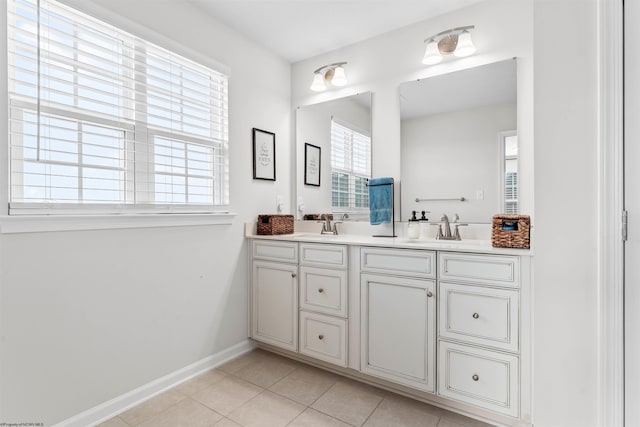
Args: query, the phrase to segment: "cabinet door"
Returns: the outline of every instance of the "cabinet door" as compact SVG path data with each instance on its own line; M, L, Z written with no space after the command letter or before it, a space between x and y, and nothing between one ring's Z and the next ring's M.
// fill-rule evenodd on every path
M367 274L361 274L361 369L365 373L386 379L425 391L434 392L435 388L436 302L434 281Z
M292 351L297 351L298 341L298 292L297 265L262 261L254 261L252 275L252 337L257 340Z

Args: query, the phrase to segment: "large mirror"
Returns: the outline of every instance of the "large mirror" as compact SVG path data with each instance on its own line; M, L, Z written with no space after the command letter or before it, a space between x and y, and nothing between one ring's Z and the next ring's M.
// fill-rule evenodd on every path
M341 216L347 212L349 219L360 219L359 211L365 212L368 208L368 189L365 182L371 175L371 93L368 92L297 108L296 115L296 167L297 219L306 219L325 213L332 213Z
M488 223L496 213L518 213L518 183L517 104L517 64L515 58L504 61L406 83L400 85L401 138L401 220L409 220L412 211L430 211L429 220L439 220L442 214L458 214L463 222Z

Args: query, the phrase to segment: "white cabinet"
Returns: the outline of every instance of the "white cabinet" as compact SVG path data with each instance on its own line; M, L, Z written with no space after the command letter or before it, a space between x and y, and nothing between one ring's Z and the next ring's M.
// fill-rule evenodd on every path
M439 345L439 358L440 364L438 369L439 395L451 398L515 417L518 416L519 382L519 358L512 354L489 351L483 349L441 341Z
M434 280L394 276L397 269L390 265L389 275L363 272L361 278L361 372L386 379L424 391L435 392L436 348L436 289ZM435 254L427 252L407 251L407 257L402 257L402 250L389 250L387 254L381 249L361 248L362 265L366 265L372 258L382 261L371 269L377 272L384 272L382 259L410 259L413 266L421 265L428 268ZM417 276L432 274L428 269L421 268L412 270Z
M520 258L513 256L500 256L477 254L467 254L439 252L438 295L439 325L438 330L438 395L460 401L513 417L519 417L520 409Z
M252 310L252 337L257 340L292 351L297 351L298 345L298 294L297 265L258 260L254 260L252 264L252 281L251 288Z
M347 269L348 265L347 246L341 245L306 243L300 243L300 328L299 332L300 348L300 353L341 366L346 367L348 362L347 355L348 342L347 337L348 326L347 321L348 313L347 296L348 290Z
M347 366L347 320L330 316L301 311L300 314L300 353L322 360L342 366Z

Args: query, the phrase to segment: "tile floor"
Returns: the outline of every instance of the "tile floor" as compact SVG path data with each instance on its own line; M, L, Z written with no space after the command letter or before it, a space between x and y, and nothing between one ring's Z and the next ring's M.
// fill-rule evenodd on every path
M205 427L259 426L270 427L376 426L465 427L487 427L487 424L423 403L406 398L261 350L257 349L171 389L103 423L98 427Z

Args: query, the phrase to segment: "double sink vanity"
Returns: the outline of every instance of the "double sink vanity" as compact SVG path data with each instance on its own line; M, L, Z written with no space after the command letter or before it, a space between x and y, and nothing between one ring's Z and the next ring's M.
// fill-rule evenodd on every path
M318 232L276 236L257 236L248 229L250 276L250 335L262 347L405 395L502 425L531 426L530 272L531 250L491 248L489 241L413 241L402 238L384 238L361 235L322 235Z

